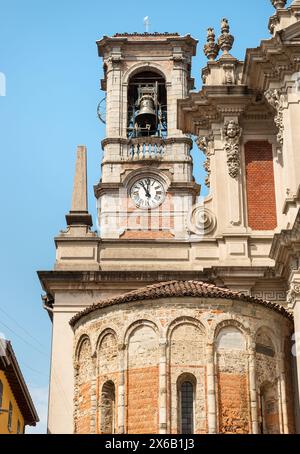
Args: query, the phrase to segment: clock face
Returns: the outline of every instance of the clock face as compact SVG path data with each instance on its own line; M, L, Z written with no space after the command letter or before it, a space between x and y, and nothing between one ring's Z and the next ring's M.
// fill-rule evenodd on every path
M131 189L131 197L138 208L146 209L150 209L154 208L158 206L163 202L165 195L164 187L159 181L151 177L146 177L135 182Z

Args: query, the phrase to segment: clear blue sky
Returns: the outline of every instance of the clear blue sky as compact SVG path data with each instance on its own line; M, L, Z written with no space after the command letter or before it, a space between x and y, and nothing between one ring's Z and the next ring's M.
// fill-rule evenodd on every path
M96 116L97 103L103 96L99 89L102 65L97 56L95 41L102 36L122 32L143 32L143 16L151 16L151 31L177 31L182 34L190 33L199 40L198 55L194 60L193 74L200 89L200 71L205 62L202 50L208 26L214 26L218 34L220 18L228 17L236 39L232 54L243 59L246 47L256 47L261 40L269 37L267 26L269 17L274 11L269 0L224 0L205 1L155 0L138 2L91 0L0 0L1 12L0 37L0 72L5 74L7 82L7 97L0 97L0 146L1 154L0 177L1 186L0 199L2 212L0 225L1 261L0 331L12 340L18 359L43 421L34 431L45 432L51 324L46 312L42 309L40 285L35 270L52 270L55 258L53 238L65 225L64 215L70 208L75 152L77 144L86 144L88 148L88 166L90 210L95 220L95 204L92 187L100 178L100 142L105 133ZM201 179L199 157L196 162L196 178Z

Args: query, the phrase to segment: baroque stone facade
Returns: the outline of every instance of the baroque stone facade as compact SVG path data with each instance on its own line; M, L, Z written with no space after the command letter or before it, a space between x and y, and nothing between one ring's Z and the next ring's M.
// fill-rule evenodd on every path
M299 151L300 91L298 86L300 66L300 2L295 0L290 4L273 1L276 11L269 24L271 36L256 48L247 50L243 62L231 55L234 41L227 18L222 18L219 38L211 27L203 50L209 61L202 71L203 86L199 92L193 91L192 62L198 42L189 35L181 36L176 33L121 33L97 41L98 52L103 61L101 88L105 93L106 118L100 102L99 115L106 124L106 136L102 142L101 180L93 187L97 205L97 231L92 230L93 220L88 210L87 149L83 146L78 147L71 211L66 215L67 227L55 238L56 258L54 270L38 272L44 291L43 303L53 322L52 354L48 429L53 433L300 433L299 385L300 381L300 159ZM204 197L193 175L194 165L191 152L194 142L205 155L206 183L210 192Z

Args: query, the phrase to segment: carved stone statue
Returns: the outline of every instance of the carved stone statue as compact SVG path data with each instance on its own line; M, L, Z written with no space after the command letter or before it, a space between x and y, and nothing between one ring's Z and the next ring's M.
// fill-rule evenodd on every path
M226 152L227 158L227 162L229 174L232 178L236 178L238 176L240 168L240 141L242 130L238 123L232 120L225 123L223 130L223 136L225 140L225 144L224 148Z

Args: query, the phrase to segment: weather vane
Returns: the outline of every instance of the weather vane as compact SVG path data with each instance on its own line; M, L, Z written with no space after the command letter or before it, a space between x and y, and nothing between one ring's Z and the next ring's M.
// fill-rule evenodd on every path
M147 17L144 17L144 21L145 31L147 33L149 33L150 27L150 20L149 16L145 16Z

